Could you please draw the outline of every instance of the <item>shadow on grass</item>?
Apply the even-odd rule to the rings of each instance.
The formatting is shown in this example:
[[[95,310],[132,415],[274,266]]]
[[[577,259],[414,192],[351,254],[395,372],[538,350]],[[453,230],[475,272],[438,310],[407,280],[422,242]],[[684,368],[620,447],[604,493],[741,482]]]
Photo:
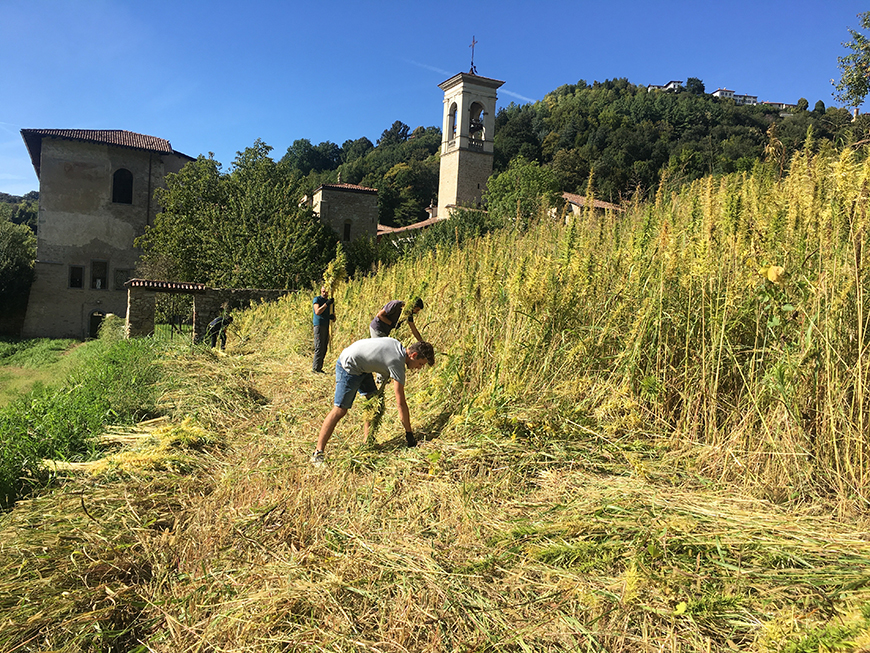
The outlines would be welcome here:
[[[437,439],[441,434],[449,419],[452,414],[450,411],[442,411],[427,423],[415,431],[415,436],[419,445],[424,442]],[[397,436],[378,444],[378,448],[382,450],[389,450],[404,449],[407,447],[404,436]]]

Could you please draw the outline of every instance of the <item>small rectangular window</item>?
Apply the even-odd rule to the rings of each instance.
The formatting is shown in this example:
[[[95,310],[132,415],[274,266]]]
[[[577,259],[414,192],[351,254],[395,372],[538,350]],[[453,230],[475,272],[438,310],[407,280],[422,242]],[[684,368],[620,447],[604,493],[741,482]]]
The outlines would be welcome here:
[[[349,221],[344,224],[344,229],[343,240],[346,241],[350,241],[351,239],[351,224]]]
[[[124,285],[131,277],[130,270],[126,269],[114,269],[114,290],[126,290]]]
[[[69,288],[84,288],[84,266],[73,266],[71,265],[69,269]]]
[[[91,261],[91,289],[95,289],[100,290],[107,289],[108,273],[108,263],[105,261]]]

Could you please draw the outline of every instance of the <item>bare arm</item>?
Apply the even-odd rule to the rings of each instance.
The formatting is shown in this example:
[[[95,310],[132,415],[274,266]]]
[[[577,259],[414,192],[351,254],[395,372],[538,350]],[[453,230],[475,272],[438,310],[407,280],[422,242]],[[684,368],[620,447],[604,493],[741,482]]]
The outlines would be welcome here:
[[[395,394],[399,415],[404,428],[406,432],[412,431],[409,410],[405,396],[404,385],[394,380]]]
[[[386,312],[382,309],[377,313],[376,318],[389,325],[392,326],[393,322],[389,318]]]
[[[423,340],[420,334],[417,329],[413,320],[409,319],[407,322],[410,329],[413,335],[419,343],[423,341]]]
[[[319,316],[320,316],[327,312],[332,304],[333,303],[328,300],[322,304],[314,304],[314,313]]]

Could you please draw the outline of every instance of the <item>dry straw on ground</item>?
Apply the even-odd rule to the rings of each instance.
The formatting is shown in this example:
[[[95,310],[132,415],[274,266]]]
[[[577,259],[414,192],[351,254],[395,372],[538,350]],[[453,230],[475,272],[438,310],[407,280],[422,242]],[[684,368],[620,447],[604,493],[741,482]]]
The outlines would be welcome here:
[[[842,155],[804,153],[781,184],[762,174],[703,180],[677,193],[661,190],[654,205],[635,207],[619,218],[589,214],[565,226],[545,222],[521,235],[506,232],[336,285],[337,313],[330,357],[367,332],[368,320],[387,299],[422,296],[427,304],[416,325],[436,345],[438,366],[409,375],[408,396],[419,448],[408,448],[390,395],[375,444],[363,442],[360,405],[339,424],[322,470],[306,463],[319,426],[331,404],[334,380],[310,373],[311,296],[299,293],[239,315],[226,357],[199,350],[167,353],[163,408],[173,429],[201,429],[212,438],[182,439],[159,455],[181,455],[190,465],[112,467],[99,474],[72,474],[50,491],[21,503],[0,521],[0,651],[58,650],[221,651],[749,651],[764,652],[867,651],[870,548],[863,421],[868,411],[864,276],[858,256],[864,245],[867,164]]]

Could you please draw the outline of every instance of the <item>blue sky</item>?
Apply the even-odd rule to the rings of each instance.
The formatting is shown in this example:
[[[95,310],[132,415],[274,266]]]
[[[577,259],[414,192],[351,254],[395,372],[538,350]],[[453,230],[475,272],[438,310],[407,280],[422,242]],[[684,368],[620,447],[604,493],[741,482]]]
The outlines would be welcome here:
[[[476,38],[475,63],[478,74],[506,82],[499,91],[499,106],[534,101],[563,84],[625,77],[633,84],[661,84],[697,76],[709,92],[723,87],[764,100],[794,103],[801,97],[833,106],[831,78],[838,78],[837,57],[846,54],[847,27],[858,28],[857,13],[870,9],[870,4],[849,0],[729,0],[721,3],[696,0],[580,0],[378,1],[314,0],[230,2],[223,0],[0,0],[0,191],[20,195],[39,187],[20,132],[24,128],[123,129],[164,138],[177,150],[192,156],[211,152],[227,169],[237,153],[260,139],[274,148],[273,156],[279,159],[296,138],[341,143],[364,136],[374,141],[397,119],[411,126],[440,126],[443,101],[438,83],[470,67],[472,37]]]

